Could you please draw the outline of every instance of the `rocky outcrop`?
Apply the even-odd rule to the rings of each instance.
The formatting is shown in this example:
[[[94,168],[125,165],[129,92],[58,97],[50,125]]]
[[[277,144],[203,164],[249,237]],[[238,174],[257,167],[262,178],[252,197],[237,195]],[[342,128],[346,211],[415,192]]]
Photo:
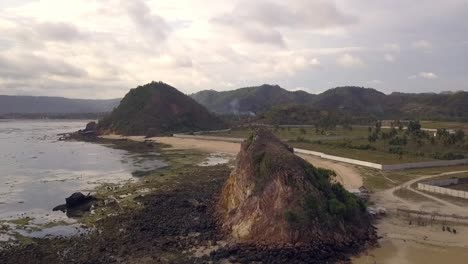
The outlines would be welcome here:
[[[114,109],[110,115],[99,121],[98,128],[101,133],[113,133],[125,135],[144,135],[149,137],[158,136],[166,136],[175,133],[182,133],[211,130],[217,130],[225,128],[225,123],[191,98],[170,85],[160,82],[153,82],[148,84],[132,89],[122,100],[118,107]]]
[[[240,242],[273,245],[295,244],[332,245],[338,248],[343,248],[355,243],[363,243],[375,240],[375,232],[372,226],[364,204],[356,197],[348,192],[340,185],[332,182],[333,172],[327,170],[316,168],[294,154],[292,149],[273,135],[270,131],[262,129],[255,132],[249,139],[242,143],[241,149],[237,157],[237,164],[224,186],[218,204],[217,210],[222,228],[231,239]]]
[[[88,123],[87,124],[84,130],[79,130],[75,132],[69,133],[59,134],[60,137],[59,140],[76,140],[91,141],[96,141],[100,133],[98,129],[98,124],[93,121]]]

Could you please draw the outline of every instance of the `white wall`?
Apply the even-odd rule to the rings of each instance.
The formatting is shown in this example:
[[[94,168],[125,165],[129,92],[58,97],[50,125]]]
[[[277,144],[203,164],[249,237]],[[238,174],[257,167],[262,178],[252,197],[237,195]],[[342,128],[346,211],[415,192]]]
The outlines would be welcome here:
[[[382,165],[380,164],[364,161],[352,159],[337,156],[329,155],[324,153],[307,150],[302,149],[294,148],[294,152],[297,153],[311,155],[317,156],[326,159],[342,162],[356,165],[368,167],[381,170],[382,169]]]
[[[464,165],[468,165],[468,159],[456,160],[440,160],[424,162],[412,163],[404,163],[398,164],[386,165],[375,163],[359,160],[336,156],[330,155],[320,152],[302,149],[294,148],[294,152],[302,154],[317,156],[324,159],[332,160],[355,165],[362,166],[385,171],[401,170],[410,169],[420,168],[439,167],[447,166]],[[175,134],[172,136],[179,138],[199,139],[204,140],[223,141],[228,142],[241,143],[246,139],[241,138],[221,137],[213,136],[193,135],[179,134]]]
[[[448,166],[463,165],[467,165],[468,163],[468,159],[463,159],[459,160],[438,160],[425,162],[411,163],[407,163],[388,165],[382,165],[382,170],[387,171],[397,170],[412,169],[419,168],[440,167]]]
[[[418,183],[417,189],[422,190],[430,192],[442,194],[450,196],[468,199],[468,192],[460,191],[442,187],[434,186],[422,183]]]

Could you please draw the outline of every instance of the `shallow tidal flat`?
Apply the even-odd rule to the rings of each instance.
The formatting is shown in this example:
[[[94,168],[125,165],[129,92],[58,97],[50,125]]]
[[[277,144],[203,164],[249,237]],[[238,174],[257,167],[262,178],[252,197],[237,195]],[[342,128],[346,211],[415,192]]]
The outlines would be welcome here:
[[[35,238],[59,236],[68,236],[87,232],[82,226],[79,219],[70,218],[64,213],[51,211],[56,206],[64,203],[66,197],[75,192],[92,193],[107,185],[116,187],[140,180],[140,176],[169,165],[160,158],[156,148],[143,152],[139,152],[108,142],[95,143],[60,141],[56,134],[78,130],[84,126],[85,121],[20,121],[10,120],[0,122],[0,192],[0,243],[31,240],[28,238]]]

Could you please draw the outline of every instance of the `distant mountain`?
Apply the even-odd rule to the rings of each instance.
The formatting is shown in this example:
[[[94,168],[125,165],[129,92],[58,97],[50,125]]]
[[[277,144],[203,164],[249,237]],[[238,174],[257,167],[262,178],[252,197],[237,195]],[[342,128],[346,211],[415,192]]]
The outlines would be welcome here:
[[[216,130],[225,128],[224,123],[217,117],[211,113],[204,107],[188,96],[179,91],[175,88],[161,82],[154,82],[132,89],[122,100],[120,104],[110,115],[99,121],[98,127],[101,132],[106,133],[114,133],[128,135],[149,135],[153,136],[162,135],[168,135],[174,133],[192,132],[204,130]]]
[[[292,92],[284,89],[277,85],[270,85],[264,84],[264,85],[253,87],[242,88],[235,90],[220,92],[212,90],[202,91],[191,95],[195,100],[206,107],[213,112],[221,114],[227,114],[231,113],[236,114],[242,114],[257,113],[268,110],[277,105],[294,104],[306,104],[312,100],[315,95],[310,94],[303,91]]]
[[[268,85],[264,85],[257,87],[252,87],[223,92],[209,91],[201,91],[190,96],[214,112],[222,114],[253,113],[257,114],[268,111],[278,106],[285,105],[306,105],[315,109],[344,112],[354,116],[372,116],[377,118],[406,119],[418,119],[463,120],[468,121],[468,92],[445,93],[441,94],[429,93],[414,94],[402,93],[394,93],[387,95],[374,89],[350,86],[331,89],[317,95],[308,93],[303,91],[295,92],[288,91],[278,86]]]
[[[46,97],[24,96],[12,96],[0,95],[0,115],[11,114],[68,114],[99,113],[110,112],[118,105],[121,99],[99,100],[75,99],[71,99],[60,97]]]

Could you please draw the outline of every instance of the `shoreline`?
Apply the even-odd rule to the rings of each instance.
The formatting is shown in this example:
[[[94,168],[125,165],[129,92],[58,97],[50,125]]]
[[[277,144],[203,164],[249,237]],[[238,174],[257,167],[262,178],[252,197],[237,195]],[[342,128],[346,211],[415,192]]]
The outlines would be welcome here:
[[[219,152],[236,156],[240,149],[240,143],[227,142],[223,141],[213,141],[197,139],[193,139],[169,137],[158,137],[146,138],[143,136],[123,136],[114,134],[102,136],[99,138],[110,139],[125,139],[140,142],[151,141],[162,144],[171,145],[171,149],[194,149],[206,152]],[[308,155],[299,154],[297,155],[317,167],[333,170],[336,172],[338,181],[348,190],[355,190],[362,186],[363,186],[363,180],[359,173],[353,166],[331,161]]]
[[[144,176],[139,181],[120,187],[106,183],[96,190],[97,198],[115,197],[115,203],[109,200],[105,206],[96,208],[94,213],[83,217],[82,222],[96,229],[89,234],[79,237],[40,239],[32,239],[32,244],[9,246],[0,250],[0,263],[30,263],[26,260],[39,256],[51,263],[66,263],[73,259],[78,263],[92,262],[107,263],[112,259],[125,259],[127,263],[151,263],[155,262],[202,263],[209,261],[220,262],[227,259],[245,263],[256,261],[272,263],[283,263],[291,260],[297,263],[309,263],[313,261],[349,262],[349,257],[363,250],[353,247],[339,249],[324,247],[320,250],[316,248],[288,246],[279,248],[224,242],[222,233],[217,230],[216,218],[212,214],[217,195],[231,171],[228,165],[219,165],[204,167],[198,165],[208,156],[198,150],[168,147],[161,152],[162,160],[171,161],[169,167],[156,170],[152,174]],[[137,149],[155,145],[139,142],[118,140],[117,143],[132,146]],[[80,247],[72,246],[80,243]],[[63,255],[58,252],[68,252]]]

